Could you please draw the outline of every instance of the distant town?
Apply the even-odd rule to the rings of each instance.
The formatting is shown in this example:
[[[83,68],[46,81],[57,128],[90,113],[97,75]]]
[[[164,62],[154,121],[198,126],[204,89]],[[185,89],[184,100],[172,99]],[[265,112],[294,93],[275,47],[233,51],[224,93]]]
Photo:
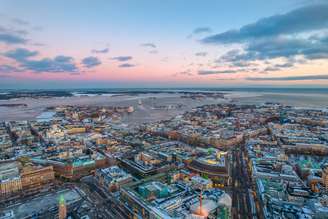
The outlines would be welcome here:
[[[163,218],[183,218],[328,218],[328,111],[324,109],[306,109],[268,102],[264,104],[221,103],[199,106],[168,119],[141,124],[136,127],[122,126],[122,117],[135,114],[135,106],[79,106],[65,105],[49,108],[39,119],[28,121],[8,121],[0,123],[0,219],[25,218]],[[181,98],[203,98],[200,94],[185,95]],[[223,98],[223,94],[217,95],[210,94],[210,98]],[[178,106],[172,107],[158,110],[169,110]]]

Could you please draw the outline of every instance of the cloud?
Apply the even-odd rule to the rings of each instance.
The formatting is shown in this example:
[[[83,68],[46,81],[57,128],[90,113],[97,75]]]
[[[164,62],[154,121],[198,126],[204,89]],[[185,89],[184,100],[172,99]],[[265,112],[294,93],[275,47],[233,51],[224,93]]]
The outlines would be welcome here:
[[[4,65],[0,65],[0,73],[10,73],[17,72],[21,72],[21,69],[19,69],[14,66],[9,65],[5,64]]]
[[[102,49],[98,49],[100,50],[95,49],[91,50],[92,53],[101,54],[108,53],[109,52],[109,48],[106,48]]]
[[[219,74],[230,74],[237,73],[240,71],[234,70],[199,70],[198,73],[200,75],[204,75]]]
[[[193,74],[190,69],[187,69],[187,70],[175,73],[171,76],[174,76],[175,77],[179,75],[189,76],[193,76]]]
[[[190,33],[187,37],[187,39],[193,38],[195,36],[205,36],[202,34],[208,34],[212,32],[211,28],[207,27],[199,27],[195,29],[194,29],[191,34]]]
[[[8,44],[24,44],[28,41],[26,39],[21,36],[16,35],[11,33],[1,33],[0,31],[0,42],[2,42]]]
[[[13,18],[12,21],[16,24],[24,26],[29,25],[29,22],[26,21],[19,18]]]
[[[290,68],[294,66],[297,63],[303,63],[302,60],[291,59],[286,62],[281,64],[279,63],[280,64],[276,64],[270,65],[270,64],[265,68],[264,69],[262,72],[264,73],[274,71],[278,71],[282,70],[286,68]]]
[[[231,67],[248,67],[256,64],[248,62],[242,61],[236,61],[232,63]]]
[[[5,53],[4,52],[4,56],[13,59],[18,62],[21,68],[20,71],[27,70],[28,70],[39,73],[42,72],[76,72],[79,70],[76,66],[72,57],[68,56],[59,55],[54,58],[45,58],[37,60],[30,58],[33,58],[39,54],[37,51],[32,51],[22,48],[18,48],[15,50],[9,51]],[[10,67],[4,67],[8,70],[13,69],[11,70],[15,70]]]
[[[316,47],[315,43],[312,43],[305,39],[298,39],[292,38],[294,39],[283,37],[278,37],[280,38],[258,40],[258,41],[250,43],[245,50],[247,52],[249,59],[269,59],[283,57],[290,57],[296,55],[300,55],[306,53],[312,47]]]
[[[93,56],[88,56],[90,57],[87,57],[83,59],[82,60],[82,64],[87,68],[92,68],[101,64],[101,62],[98,58]]]
[[[199,52],[195,53],[195,57],[196,56],[204,57],[207,56],[208,53],[206,52]]]
[[[126,63],[120,65],[117,67],[122,68],[129,68],[134,67],[137,65]]]
[[[232,50],[231,50],[222,55],[217,61],[216,59],[216,63],[227,62],[235,62],[239,61],[239,57],[240,57],[243,51],[239,49],[234,49]]]
[[[28,40],[25,37],[26,31],[24,30],[16,30],[10,29],[0,26],[0,43],[11,44],[26,44]]]
[[[277,71],[281,70],[281,68],[273,66],[269,66],[265,68],[264,67],[263,73],[275,71]]]
[[[280,77],[268,77],[264,78],[258,77],[247,77],[246,80],[257,81],[294,81],[311,80],[328,80],[328,75],[309,75],[307,76],[298,76]]]
[[[23,48],[17,48],[17,49],[6,52],[4,54],[5,57],[11,58],[17,61],[23,61],[27,59],[28,58],[38,55],[38,52],[36,51],[31,51],[27,49]]]
[[[260,40],[251,43],[245,48],[246,54],[240,58],[251,60],[260,60],[278,58],[290,58],[298,55],[302,55],[308,59],[319,59],[328,57],[328,45],[325,41],[326,37],[317,38],[315,39],[311,37],[307,38],[297,38],[281,37],[271,39],[264,39]]]
[[[141,45],[141,46],[146,48],[150,50],[147,51],[151,54],[157,54],[158,52],[157,48],[156,50],[157,46],[153,43],[144,43],[142,44]]]
[[[192,33],[193,35],[198,34],[207,33],[211,33],[212,31],[210,27],[197,27],[199,28],[194,29]]]
[[[266,65],[263,71],[276,71],[293,67],[296,64],[303,64],[311,60],[324,59],[328,59],[328,3],[316,4],[306,5],[302,7],[283,14],[263,18],[253,23],[243,26],[239,29],[231,30],[217,34],[212,35],[201,40],[201,42],[208,44],[239,44],[240,49],[234,49],[221,56],[215,63],[219,63],[220,66],[225,65],[229,67],[247,67],[247,65],[251,65],[255,62],[261,62]],[[290,61],[283,64],[274,64],[276,59],[285,59]],[[269,61],[273,64],[265,64]]]
[[[204,43],[224,44],[229,43],[242,43],[251,40],[262,38],[273,37],[286,34],[295,34],[303,32],[328,28],[328,4],[318,4],[314,5],[309,5],[296,9],[284,14],[263,18],[254,23],[246,25],[240,28],[241,29],[231,30],[221,33],[209,36],[201,40]]]
[[[287,68],[295,66],[294,65],[294,63],[290,62],[285,62],[287,63],[279,64],[275,64],[274,66],[278,68]]]
[[[57,56],[53,59],[49,58],[45,58],[40,60],[29,60],[24,62],[23,65],[25,68],[31,70],[35,72],[75,72],[78,70],[76,66],[73,62],[73,58],[68,56]]]
[[[219,78],[215,80],[222,81],[233,81],[237,79],[234,78]]]
[[[144,43],[140,45],[143,47],[153,48],[157,48],[157,46],[153,43]]]
[[[123,62],[128,61],[133,59],[133,57],[131,56],[117,56],[110,59],[115,60],[120,62]]]
[[[246,63],[251,64],[255,61],[262,61],[264,64],[269,63],[268,60],[272,60],[280,58],[288,60],[283,64],[270,65],[264,70],[271,71],[278,70],[282,68],[290,68],[297,64],[303,64],[310,60],[323,59],[328,59],[328,42],[327,44],[328,35],[323,34],[319,35],[312,35],[305,37],[293,37],[281,36],[273,38],[263,38],[255,41],[251,41],[245,45],[243,49],[235,50],[231,50],[214,62],[222,64],[224,63],[232,67],[241,67],[240,63],[247,65]]]

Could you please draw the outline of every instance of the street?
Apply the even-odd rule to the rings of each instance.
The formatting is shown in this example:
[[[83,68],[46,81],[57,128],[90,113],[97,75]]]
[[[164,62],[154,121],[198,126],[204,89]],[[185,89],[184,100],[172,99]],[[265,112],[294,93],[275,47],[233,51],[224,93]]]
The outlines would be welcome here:
[[[118,201],[112,195],[107,192],[105,192],[102,188],[95,184],[96,183],[92,176],[88,176],[83,178],[82,178],[80,183],[77,184],[87,195],[90,199],[90,200],[93,204],[96,211],[96,213],[95,217],[98,218],[110,218],[123,219],[127,218],[127,216],[123,208]]]
[[[249,201],[250,200],[248,191],[251,187],[248,176],[246,167],[244,163],[242,147],[241,144],[232,150],[232,189],[232,217],[235,219],[254,218],[257,216],[252,214],[252,210]]]

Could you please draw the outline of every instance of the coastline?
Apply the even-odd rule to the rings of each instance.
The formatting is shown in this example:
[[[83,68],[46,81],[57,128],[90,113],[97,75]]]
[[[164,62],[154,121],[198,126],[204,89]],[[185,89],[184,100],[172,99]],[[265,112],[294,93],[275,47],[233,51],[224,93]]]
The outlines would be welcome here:
[[[224,99],[210,97],[196,98],[181,98],[186,92],[166,92],[153,93],[151,92],[147,93],[127,94],[126,93],[110,95],[106,94],[102,95],[76,95],[60,97],[18,98],[6,100],[0,100],[0,104],[5,106],[8,105],[13,106],[17,105],[17,107],[0,107],[0,121],[23,120],[35,120],[48,108],[63,105],[72,105],[111,106],[133,106],[136,110],[133,115],[122,119],[123,121],[131,124],[156,121],[170,118],[198,106],[209,104],[227,103],[229,102],[237,104],[254,104],[259,105],[268,102],[272,102],[290,106],[313,109],[323,109],[328,107],[328,95],[323,93],[299,93],[265,92],[243,91],[226,91],[224,94]],[[172,109],[153,109],[161,106],[173,106]],[[208,91],[195,91],[194,94],[203,94]],[[175,109],[173,107],[179,104],[182,104],[181,108]],[[139,104],[140,100],[143,104],[141,107]],[[138,119],[143,117],[145,119]]]

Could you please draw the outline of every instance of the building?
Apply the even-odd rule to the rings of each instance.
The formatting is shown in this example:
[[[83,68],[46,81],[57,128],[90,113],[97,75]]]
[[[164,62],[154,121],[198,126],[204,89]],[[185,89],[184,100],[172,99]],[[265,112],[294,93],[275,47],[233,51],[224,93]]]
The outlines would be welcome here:
[[[1,196],[7,196],[11,194],[22,190],[22,186],[21,177],[19,171],[19,163],[17,162],[5,162],[0,164],[0,188]]]
[[[32,159],[33,163],[44,165],[52,165],[56,176],[67,179],[71,180],[75,180],[94,172],[96,169],[101,168],[108,166],[108,162],[107,158],[103,155],[99,153],[95,153],[94,155],[86,155],[74,157],[67,159],[38,159],[34,158]]]
[[[326,189],[328,189],[328,164],[326,164],[323,166],[322,175],[322,182]]]
[[[29,190],[33,190],[38,189],[44,185],[53,181],[55,177],[54,175],[54,171],[52,166],[48,166],[44,167],[40,166],[33,166],[29,165],[27,166],[22,168],[20,175],[21,175],[22,188],[25,190],[25,189]]]
[[[199,198],[200,196],[204,198],[204,209],[208,210],[208,218],[229,218],[231,206],[231,197],[219,189],[208,189],[201,191],[192,187],[189,182],[177,179],[172,181],[172,175],[168,174],[158,174],[145,180],[143,180],[128,184],[120,189],[120,200],[126,210],[127,218],[160,219],[180,219],[203,218],[194,211],[199,205]]]
[[[211,179],[206,179],[202,177],[195,175],[197,176],[192,176],[190,179],[192,186],[195,189],[199,189],[203,190],[210,189],[213,187],[213,183]]]
[[[132,157],[118,158],[119,161],[121,166],[125,167],[127,169],[132,173],[141,178],[157,174],[158,173],[165,172],[169,170],[170,168],[170,163],[166,159],[161,157],[157,154],[153,153],[140,152],[140,153],[133,155]]]
[[[195,172],[202,176],[206,178],[210,178],[213,182],[213,187],[221,187],[226,186],[230,184],[229,163],[227,159],[228,159],[228,154],[225,152],[221,152],[214,150],[213,153],[207,156],[198,157],[192,160],[188,166],[189,169],[193,172]]]
[[[204,218],[215,219],[213,218],[227,219],[231,218],[231,213],[230,215],[232,205],[232,201],[230,196],[228,194],[224,193],[224,194],[220,195],[217,200],[208,198],[200,200],[192,205],[190,208],[191,210],[191,216],[190,218],[194,217],[195,218]]]
[[[86,132],[86,128],[82,126],[67,125],[66,127],[65,125],[66,130],[65,130],[67,134],[71,135],[75,134],[84,133]]]
[[[98,183],[110,191],[114,191],[118,190],[121,186],[128,183],[132,181],[132,176],[117,166],[112,166],[110,167],[96,170],[95,175],[95,177]]]
[[[19,199],[19,205],[8,205],[1,208],[0,213],[0,219],[18,219],[46,218],[52,219],[65,218],[71,218],[68,216],[72,215],[76,218],[89,218],[86,216],[91,216],[90,210],[92,206],[83,196],[83,194],[79,188],[75,187],[71,187],[70,189],[55,189],[50,191],[46,193],[41,193],[35,196],[28,196],[22,199]]]
[[[12,195],[17,192],[22,192],[25,194],[37,191],[47,184],[50,184],[55,180],[53,168],[52,166],[45,166],[35,165],[21,158],[19,161],[9,162],[4,162],[0,164],[0,186],[1,194],[7,197]]]

